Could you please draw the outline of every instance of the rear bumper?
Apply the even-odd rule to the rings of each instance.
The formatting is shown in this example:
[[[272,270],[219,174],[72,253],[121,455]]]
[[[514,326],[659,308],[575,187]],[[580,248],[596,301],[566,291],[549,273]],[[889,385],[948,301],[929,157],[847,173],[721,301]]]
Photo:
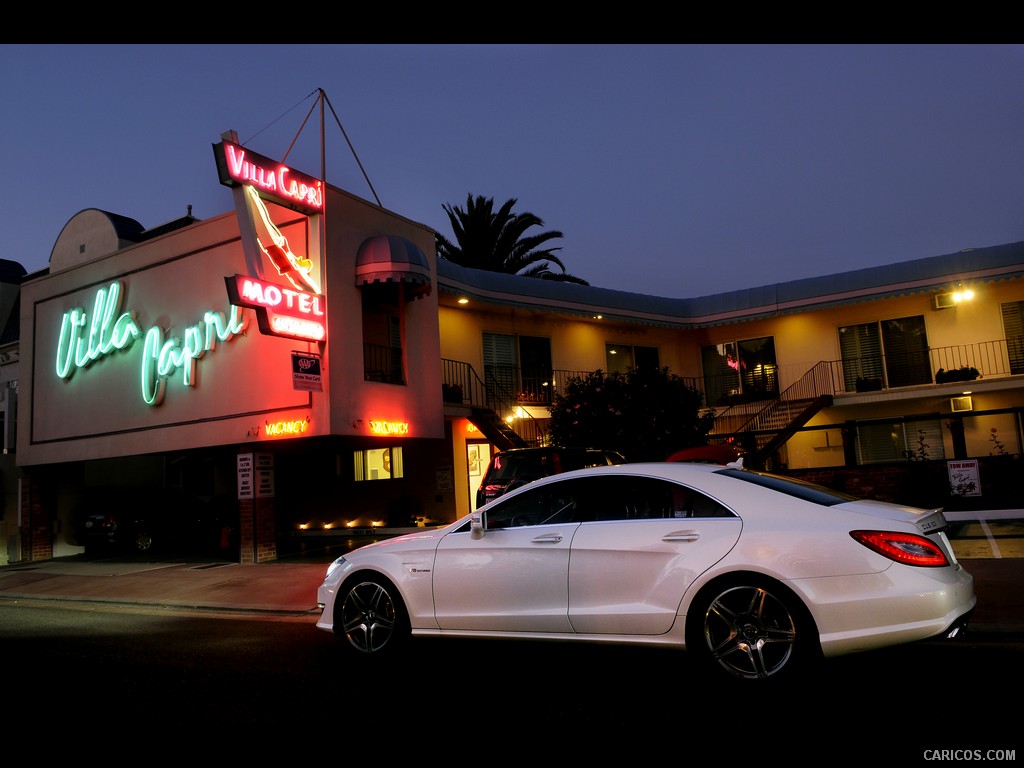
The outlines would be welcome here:
[[[968,611],[959,617],[940,635],[935,639],[956,640],[962,640],[967,636],[970,622],[975,610],[973,608]]]

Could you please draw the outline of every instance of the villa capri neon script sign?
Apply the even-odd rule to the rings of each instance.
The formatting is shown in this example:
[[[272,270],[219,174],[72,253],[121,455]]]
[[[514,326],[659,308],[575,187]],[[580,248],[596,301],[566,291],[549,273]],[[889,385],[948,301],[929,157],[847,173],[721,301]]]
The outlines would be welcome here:
[[[181,336],[165,339],[163,329],[154,326],[143,333],[133,312],[121,312],[123,287],[119,281],[97,291],[91,312],[79,307],[63,313],[56,357],[56,375],[65,380],[111,354],[131,348],[139,339],[143,338],[143,353],[139,372],[142,398],[147,405],[159,405],[163,400],[168,379],[179,373],[185,386],[194,387],[197,361],[208,352],[214,351],[217,343],[229,341],[247,328],[248,320],[240,306],[231,306],[228,313],[209,310],[204,313],[202,320],[185,328]]]
[[[228,186],[239,184],[253,186],[260,194],[292,208],[307,213],[322,213],[324,209],[324,192],[321,180],[305,175],[269,158],[246,149],[232,142],[226,140],[214,145],[214,152],[221,183]]]

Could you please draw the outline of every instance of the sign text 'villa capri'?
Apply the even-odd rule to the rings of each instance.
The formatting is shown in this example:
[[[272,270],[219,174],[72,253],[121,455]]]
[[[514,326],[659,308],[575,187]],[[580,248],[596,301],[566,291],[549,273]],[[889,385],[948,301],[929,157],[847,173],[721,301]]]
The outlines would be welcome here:
[[[139,338],[144,339],[139,374],[142,398],[148,405],[159,405],[163,400],[168,378],[179,373],[186,387],[194,387],[197,361],[207,353],[215,350],[217,343],[229,341],[246,328],[248,321],[241,307],[232,305],[227,313],[207,310],[200,321],[183,329],[181,335],[165,339],[163,329],[154,326],[143,333],[133,312],[121,312],[123,284],[114,281],[108,287],[98,290],[91,310],[79,307],[63,313],[55,361],[57,377],[66,380],[109,355],[132,347]]]
[[[221,183],[230,186],[238,184],[253,186],[262,196],[308,214],[322,213],[324,209],[324,191],[322,181],[294,170],[281,163],[247,149],[230,141],[225,140],[213,146]]]

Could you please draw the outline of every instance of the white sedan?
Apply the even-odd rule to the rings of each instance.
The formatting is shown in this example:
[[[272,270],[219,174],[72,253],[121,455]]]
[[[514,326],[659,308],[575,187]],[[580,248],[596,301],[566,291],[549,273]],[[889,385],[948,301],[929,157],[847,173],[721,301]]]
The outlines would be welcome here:
[[[316,596],[322,610],[316,626],[341,636],[344,647],[369,654],[390,653],[411,635],[568,640],[628,644],[678,646],[698,655],[711,668],[739,678],[775,678],[812,660],[933,638],[963,636],[976,601],[972,577],[955,560],[941,509],[927,510],[862,499],[781,476],[741,468],[700,463],[646,463],[589,468],[537,480],[444,527],[388,539],[356,549],[331,563]]]

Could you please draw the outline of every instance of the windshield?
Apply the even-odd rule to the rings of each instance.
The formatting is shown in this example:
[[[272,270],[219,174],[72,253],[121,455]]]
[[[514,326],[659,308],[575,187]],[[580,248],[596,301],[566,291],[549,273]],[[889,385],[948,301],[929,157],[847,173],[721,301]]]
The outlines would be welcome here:
[[[530,453],[528,454],[496,455],[493,460],[493,465],[487,481],[500,480],[508,480],[519,477],[536,478],[553,474],[551,468],[553,459],[549,453]]]

